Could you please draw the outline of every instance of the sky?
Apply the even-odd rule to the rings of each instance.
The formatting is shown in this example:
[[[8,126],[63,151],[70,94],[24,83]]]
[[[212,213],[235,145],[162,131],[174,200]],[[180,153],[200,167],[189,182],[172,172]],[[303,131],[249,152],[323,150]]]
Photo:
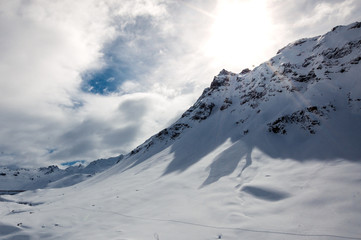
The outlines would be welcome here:
[[[324,34],[335,26],[360,21],[361,0],[207,0],[61,0],[57,1],[39,0],[1,0],[0,8],[0,166],[25,167],[35,167],[77,161],[89,161],[127,153],[151,136],[174,122],[199,97],[203,90],[223,68],[237,73],[246,68],[251,69],[275,55],[278,49],[300,38]]]

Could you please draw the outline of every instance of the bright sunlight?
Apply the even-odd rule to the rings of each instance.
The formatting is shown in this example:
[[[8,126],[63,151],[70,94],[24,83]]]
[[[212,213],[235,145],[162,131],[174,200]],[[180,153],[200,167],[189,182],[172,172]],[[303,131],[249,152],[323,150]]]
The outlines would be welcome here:
[[[247,1],[226,0],[219,2],[213,25],[211,29],[210,38],[205,47],[205,54],[215,59],[215,63],[224,65],[230,63],[234,65],[224,67],[233,71],[239,71],[240,68],[250,67],[259,63],[263,60],[268,47],[271,43],[271,21],[267,9],[265,0]]]

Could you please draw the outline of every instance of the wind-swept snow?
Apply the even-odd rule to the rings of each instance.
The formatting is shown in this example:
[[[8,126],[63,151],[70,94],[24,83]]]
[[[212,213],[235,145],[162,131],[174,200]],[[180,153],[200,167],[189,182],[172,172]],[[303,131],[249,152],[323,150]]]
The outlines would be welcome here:
[[[230,174],[209,185],[204,185],[203,181],[208,177],[209,172],[207,168],[229,146],[226,142],[223,146],[210,153],[184,172],[163,175],[168,165],[174,158],[167,149],[149,159],[149,163],[144,162],[120,174],[116,174],[114,169],[72,187],[53,190],[39,190],[33,193],[29,192],[6,198],[15,202],[2,202],[1,215],[7,225],[14,226],[21,223],[21,232],[32,236],[36,239],[84,239],[95,238],[118,239],[152,239],[156,233],[160,239],[215,239],[219,234],[224,239],[283,239],[322,239],[359,239],[361,202],[360,181],[361,164],[344,161],[321,162],[317,161],[300,162],[289,159],[273,159],[257,150],[252,151],[251,157],[254,162],[240,174],[246,159],[241,160],[237,169]],[[238,157],[239,152],[235,152],[229,157]],[[16,202],[28,202],[27,206]]]

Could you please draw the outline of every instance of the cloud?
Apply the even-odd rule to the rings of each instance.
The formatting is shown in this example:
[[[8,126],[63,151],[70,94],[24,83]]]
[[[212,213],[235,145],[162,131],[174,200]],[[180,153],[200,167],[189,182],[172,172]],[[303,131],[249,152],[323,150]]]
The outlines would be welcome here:
[[[119,106],[118,110],[119,110],[121,114],[121,118],[125,121],[131,121],[142,120],[145,115],[146,115],[148,110],[149,110],[149,102],[146,102],[146,99],[136,98],[138,99],[128,99],[122,102]]]
[[[119,146],[122,146],[128,144],[132,141],[133,141],[136,134],[139,129],[137,126],[129,126],[129,127],[118,129],[113,130],[109,133],[104,135],[104,136],[103,140],[106,145],[112,147],[119,148]]]
[[[91,157],[89,153],[99,141],[93,139],[101,138],[118,127],[105,120],[97,121],[97,114],[102,111],[93,111],[92,107],[85,105],[99,103],[97,96],[84,94],[80,88],[83,74],[88,71],[101,70],[106,66],[107,46],[114,44],[121,35],[127,34],[121,31],[131,25],[135,18],[143,16],[154,16],[158,18],[162,15],[162,8],[159,4],[148,1],[107,1],[102,3],[97,1],[14,1],[0,2],[0,23],[1,39],[0,49],[1,53],[0,60],[1,81],[0,86],[0,121],[4,127],[0,131],[1,164],[19,163],[21,165],[45,165],[44,161],[60,161],[73,158],[93,158],[101,157],[96,153]],[[110,97],[111,100],[119,102],[116,97]],[[102,154],[110,152],[106,150],[98,151]],[[58,149],[50,153],[45,149]],[[116,154],[121,154],[121,145]],[[104,106],[94,105],[100,108],[104,110]],[[91,127],[101,130],[91,131]],[[110,65],[111,69],[115,69],[115,65]],[[98,127],[102,124],[107,127]],[[112,148],[111,153],[116,153]],[[108,110],[107,114],[112,115]]]
[[[148,138],[177,119],[193,102],[221,69],[229,67],[237,70],[238,63],[217,60],[207,55],[202,49],[210,36],[218,6],[227,0],[196,1],[180,0],[169,1],[161,0],[83,0],[77,1],[14,0],[0,2],[0,125],[0,165],[41,166],[77,160],[92,160],[128,152]],[[317,35],[326,32],[334,26],[358,20],[361,7],[361,2],[356,0],[335,1],[293,1],[267,0],[267,5],[274,28],[272,34],[274,40],[266,49],[263,57],[265,61],[287,43],[301,37]],[[240,23],[234,23],[235,30]],[[238,66],[240,71],[246,66]]]
[[[167,17],[168,15],[165,9],[165,5],[160,2],[144,1],[122,1],[121,5],[112,4],[112,8],[118,9],[118,11],[112,10],[114,15],[112,21],[116,29],[115,37],[112,41],[105,44],[102,49],[103,56],[101,69],[97,68],[86,71],[82,73],[83,83],[83,90],[87,90],[93,93],[107,94],[118,90],[117,87],[127,80],[136,80],[140,74],[147,73],[157,64],[157,60],[161,54],[162,50],[167,48],[168,39],[171,35],[168,31]],[[114,79],[110,82],[106,80]]]
[[[304,0],[296,1],[288,0],[284,1],[278,0],[270,0],[268,4],[274,24],[278,27],[277,32],[281,42],[285,44],[303,37],[310,37],[322,34],[330,30],[337,25],[344,25],[360,20],[359,12],[361,11],[361,2],[356,0],[320,0],[310,1]]]

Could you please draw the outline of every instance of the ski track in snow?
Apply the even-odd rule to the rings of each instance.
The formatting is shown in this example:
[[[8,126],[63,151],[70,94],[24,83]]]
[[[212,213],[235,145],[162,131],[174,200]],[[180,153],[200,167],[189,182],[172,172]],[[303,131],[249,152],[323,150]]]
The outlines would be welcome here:
[[[243,228],[235,227],[225,227],[215,226],[203,224],[184,221],[169,219],[149,218],[145,217],[135,216],[124,214],[119,212],[115,212],[111,211],[90,209],[81,207],[73,207],[75,208],[87,211],[105,213],[122,216],[122,217],[141,220],[150,221],[165,222],[181,224],[195,226],[199,227],[216,229],[221,230],[228,230],[241,231],[257,233],[264,233],[271,234],[284,235],[304,237],[318,237],[333,238],[342,239],[361,240],[361,238],[355,237],[337,235],[325,234],[311,234],[301,233],[285,232],[273,230],[260,230]],[[56,210],[62,210],[60,209],[53,209]]]

